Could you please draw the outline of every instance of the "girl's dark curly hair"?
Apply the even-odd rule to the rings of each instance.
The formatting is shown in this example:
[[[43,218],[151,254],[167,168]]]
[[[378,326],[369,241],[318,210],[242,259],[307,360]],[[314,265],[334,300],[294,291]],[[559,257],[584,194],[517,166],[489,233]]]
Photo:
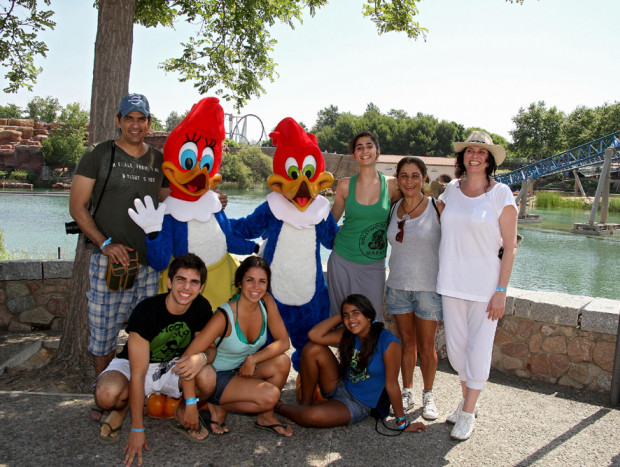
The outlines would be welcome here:
[[[370,331],[366,338],[361,341],[361,350],[359,359],[353,367],[351,366],[355,347],[355,335],[345,328],[344,334],[339,346],[339,353],[340,357],[339,368],[339,373],[342,378],[346,377],[346,373],[350,369],[353,374],[358,374],[365,371],[372,356],[377,346],[381,332],[384,328],[384,323],[376,322],[371,325]],[[341,306],[341,315],[345,304],[352,305],[359,309],[365,317],[371,320],[371,322],[375,320],[376,312],[371,303],[365,296],[357,294],[351,294],[346,297]]]

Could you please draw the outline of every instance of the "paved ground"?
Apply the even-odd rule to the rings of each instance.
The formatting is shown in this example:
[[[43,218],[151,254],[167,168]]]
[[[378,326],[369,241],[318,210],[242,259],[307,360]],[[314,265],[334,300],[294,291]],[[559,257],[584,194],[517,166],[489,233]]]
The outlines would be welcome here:
[[[620,407],[610,408],[608,396],[591,394],[546,384],[522,380],[494,371],[480,401],[480,412],[475,432],[470,440],[460,443],[450,439],[451,426],[442,422],[457,403],[459,396],[458,379],[444,360],[440,365],[435,384],[436,399],[441,415],[438,421],[430,423],[428,432],[420,434],[409,433],[390,438],[377,434],[372,418],[356,426],[330,429],[310,429],[294,426],[295,434],[290,440],[253,428],[254,417],[231,414],[227,421],[232,434],[223,437],[211,436],[205,445],[192,444],[170,429],[170,421],[147,419],[145,423],[151,450],[145,454],[144,466],[186,465],[236,466],[241,465],[377,466],[416,465],[432,466],[455,465],[549,465],[620,466]],[[93,399],[88,395],[11,392],[0,392],[0,466],[22,466],[47,465],[80,466],[121,465],[123,447],[129,431],[129,419],[125,420],[121,443],[108,447],[98,442],[98,425],[90,419],[88,409]],[[415,387],[417,407],[407,415],[409,420],[420,420],[421,385],[417,368]],[[294,400],[294,375],[292,371],[282,397],[288,401]]]

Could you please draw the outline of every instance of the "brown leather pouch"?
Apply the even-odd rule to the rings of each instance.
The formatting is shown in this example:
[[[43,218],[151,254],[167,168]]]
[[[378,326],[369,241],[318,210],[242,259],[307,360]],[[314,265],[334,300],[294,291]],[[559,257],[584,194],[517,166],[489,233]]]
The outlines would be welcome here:
[[[107,285],[109,290],[114,291],[118,291],[122,288],[127,290],[132,288],[135,282],[139,269],[138,255],[136,251],[129,252],[130,262],[128,266],[124,266],[119,263],[113,263],[112,261],[108,261],[106,276]]]

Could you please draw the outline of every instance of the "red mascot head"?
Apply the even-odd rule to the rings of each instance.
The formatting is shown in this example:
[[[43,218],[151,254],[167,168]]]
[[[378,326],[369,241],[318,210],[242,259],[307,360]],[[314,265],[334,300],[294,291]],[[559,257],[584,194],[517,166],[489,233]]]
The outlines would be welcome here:
[[[325,167],[323,156],[318,146],[316,138],[313,134],[305,132],[295,120],[289,117],[282,120],[270,135],[276,148],[273,160],[273,168],[274,174],[268,178],[267,183],[269,188],[283,195],[301,211],[305,211],[312,202],[318,195],[320,191],[332,185],[334,180],[332,174],[324,171]]]
[[[207,97],[195,104],[189,113],[174,129],[169,135],[164,147],[164,161],[162,165],[162,170],[170,182],[172,197],[188,201],[194,201],[216,186],[222,180],[218,172],[221,163],[222,149],[222,143],[225,138],[224,117],[224,112],[217,98]]]

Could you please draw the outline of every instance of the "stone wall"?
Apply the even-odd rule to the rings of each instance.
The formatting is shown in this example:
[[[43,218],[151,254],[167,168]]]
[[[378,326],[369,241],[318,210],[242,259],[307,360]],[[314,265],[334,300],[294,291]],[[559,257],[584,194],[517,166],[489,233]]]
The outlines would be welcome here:
[[[0,329],[6,329],[10,331],[53,330],[61,330],[67,312],[73,261],[61,261],[21,260],[0,262]]]
[[[559,293],[522,290],[509,287],[505,317],[499,321],[494,346],[492,366],[496,369],[515,374],[520,377],[599,392],[610,392],[620,309],[620,301]],[[28,260],[0,262],[0,328],[12,331],[25,331],[47,329],[60,330],[67,311],[72,261],[51,261]],[[440,323],[437,340],[439,358],[446,358],[445,341],[442,323]],[[395,329],[394,323],[387,320],[388,328]]]
[[[42,152],[41,142],[49,137],[49,131],[60,124],[55,123],[49,124],[41,122],[36,122],[31,119],[0,119],[0,169],[19,169],[34,172],[40,176],[44,163]]]

